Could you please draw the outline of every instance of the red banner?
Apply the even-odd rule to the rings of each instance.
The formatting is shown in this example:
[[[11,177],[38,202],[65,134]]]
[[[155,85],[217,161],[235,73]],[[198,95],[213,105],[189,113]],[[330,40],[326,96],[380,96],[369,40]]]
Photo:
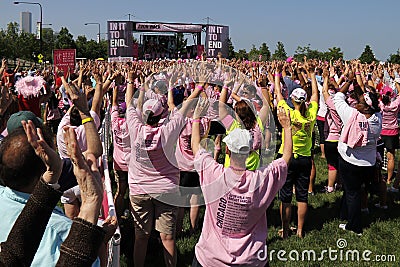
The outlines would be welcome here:
[[[64,72],[64,75],[66,75],[69,69],[71,73],[75,68],[76,58],[76,50],[74,49],[55,49],[57,50],[53,50],[53,59],[54,65]]]

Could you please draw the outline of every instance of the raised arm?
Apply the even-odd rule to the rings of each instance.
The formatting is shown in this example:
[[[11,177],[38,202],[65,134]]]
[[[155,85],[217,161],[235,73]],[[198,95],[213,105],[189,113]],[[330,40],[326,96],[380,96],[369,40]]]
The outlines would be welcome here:
[[[275,79],[274,86],[275,92],[277,99],[278,102],[282,100],[284,100],[284,98],[281,91],[280,81],[280,77],[283,65],[281,64],[283,63],[278,63],[278,64],[275,70]]]
[[[291,127],[290,114],[288,114],[286,110],[282,107],[279,107],[277,111],[278,119],[281,125],[284,130],[284,142],[283,153],[282,157],[286,162],[288,165],[292,156],[293,150],[292,130]]]
[[[312,94],[310,100],[311,101],[319,102],[318,101],[318,99],[319,93],[316,79],[315,72],[315,66],[311,61],[310,63],[306,63],[306,67],[311,78],[311,82]]]
[[[200,118],[202,114],[204,114],[207,109],[208,109],[209,105],[208,99],[205,97],[201,97],[198,102],[194,112],[193,119],[192,130],[191,145],[194,156],[198,152],[200,145],[201,138],[200,133]]]
[[[328,91],[329,81],[329,77],[328,70],[325,68],[324,68],[322,76],[323,76],[323,87],[322,92],[325,100],[326,102],[329,97],[330,96]]]

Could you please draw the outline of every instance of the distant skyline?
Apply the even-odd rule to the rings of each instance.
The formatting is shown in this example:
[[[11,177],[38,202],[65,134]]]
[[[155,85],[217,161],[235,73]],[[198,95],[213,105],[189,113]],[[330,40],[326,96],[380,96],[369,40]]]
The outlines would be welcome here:
[[[384,0],[380,1],[364,0],[340,0],[332,1],[314,0],[264,1],[258,0],[242,2],[238,4],[226,0],[214,1],[207,0],[199,1],[178,0],[164,1],[159,0],[147,1],[138,1],[118,0],[110,1],[100,0],[70,1],[52,0],[34,0],[41,3],[43,7],[43,24],[51,23],[54,30],[59,31],[63,26],[68,29],[75,39],[80,35],[86,35],[88,39],[96,40],[98,30],[96,25],[83,25],[88,22],[97,22],[101,24],[102,39],[106,38],[107,20],[128,20],[130,14],[131,21],[152,21],[167,22],[200,23],[206,24],[206,17],[210,17],[210,24],[222,24],[230,27],[230,34],[235,50],[243,49],[250,50],[253,44],[258,48],[263,42],[267,44],[272,54],[275,50],[277,42],[282,41],[288,55],[292,55],[298,46],[304,47],[310,44],[310,48],[321,51],[325,51],[334,46],[341,48],[344,53],[344,58],[358,58],[368,43],[371,47],[377,58],[382,61],[387,60],[390,54],[395,54],[400,47],[400,35],[395,31],[398,24],[397,18],[400,7],[400,0]],[[20,23],[20,12],[27,11],[32,13],[32,25],[36,25],[40,18],[39,6],[23,4],[15,5],[10,0],[0,0],[0,28],[6,29],[8,22],[15,22]],[[186,36],[191,41],[191,35]]]

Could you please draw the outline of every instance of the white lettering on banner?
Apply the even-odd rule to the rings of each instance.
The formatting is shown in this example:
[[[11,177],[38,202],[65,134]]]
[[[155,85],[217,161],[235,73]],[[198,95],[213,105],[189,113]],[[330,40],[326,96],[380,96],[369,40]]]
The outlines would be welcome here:
[[[125,39],[111,39],[110,42],[110,46],[113,47],[128,47],[125,43]]]
[[[124,31],[125,29],[126,23],[118,23],[119,27],[119,29],[120,31]]]
[[[209,41],[208,44],[208,48],[212,49],[221,48],[222,48],[222,42],[218,41]]]
[[[214,26],[208,26],[209,28],[209,33],[215,33],[216,31],[216,27]]]
[[[118,30],[118,24],[116,23],[110,23],[110,30],[114,31]]]

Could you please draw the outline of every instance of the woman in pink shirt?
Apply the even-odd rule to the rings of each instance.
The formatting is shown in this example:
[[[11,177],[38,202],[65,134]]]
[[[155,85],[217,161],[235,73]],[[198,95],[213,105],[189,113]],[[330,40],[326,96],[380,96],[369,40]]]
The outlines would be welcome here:
[[[400,97],[394,96],[392,88],[385,86],[382,90],[382,98],[379,104],[382,114],[382,126],[381,137],[385,147],[387,151],[387,157],[388,161],[387,166],[387,171],[388,175],[387,180],[387,184],[390,184],[392,182],[395,163],[395,151],[399,145],[399,134],[398,123],[397,119],[400,108]]]
[[[179,170],[177,166],[174,149],[181,131],[186,123],[185,118],[186,114],[190,109],[192,99],[196,98],[203,89],[203,84],[198,84],[195,90],[187,100],[183,102],[182,107],[178,110],[174,109],[172,90],[176,77],[174,73],[170,81],[170,90],[168,90],[168,103],[171,113],[168,119],[161,126],[159,123],[163,115],[164,108],[161,102],[155,99],[149,99],[143,105],[144,93],[144,88],[139,89],[138,105],[134,108],[133,97],[133,89],[134,71],[130,71],[128,75],[128,84],[126,96],[127,110],[126,114],[132,149],[128,169],[128,181],[135,229],[134,266],[144,266],[148,243],[154,220],[156,229],[159,233],[164,249],[164,259],[167,266],[176,266],[176,260],[175,233],[178,208],[170,204],[165,198],[171,197],[175,200],[179,182]]]
[[[268,257],[261,255],[268,255],[266,250],[267,228],[267,219],[265,215],[266,210],[285,181],[289,163],[292,153],[292,144],[290,118],[282,108],[278,112],[278,118],[285,130],[283,154],[282,158],[275,160],[266,168],[254,171],[246,170],[246,160],[251,149],[251,136],[248,130],[237,128],[223,139],[227,146],[227,152],[230,156],[230,166],[226,168],[221,164],[217,163],[207,151],[200,147],[200,117],[201,111],[204,107],[203,100],[200,100],[195,112],[192,135],[192,148],[195,155],[195,167],[200,177],[200,182],[206,203],[206,208],[201,236],[195,248],[195,255],[192,266],[211,266],[215,267],[230,266],[266,266]]]
[[[117,188],[114,201],[117,215],[118,219],[122,216],[125,209],[124,206],[124,198],[126,191],[128,188],[128,168],[129,158],[131,151],[130,142],[130,138],[128,129],[125,117],[126,109],[126,103],[124,102],[118,104],[118,93],[119,91],[118,86],[115,86],[113,90],[113,98],[111,114],[111,128],[112,128],[114,144],[113,155],[114,173],[117,184]]]

